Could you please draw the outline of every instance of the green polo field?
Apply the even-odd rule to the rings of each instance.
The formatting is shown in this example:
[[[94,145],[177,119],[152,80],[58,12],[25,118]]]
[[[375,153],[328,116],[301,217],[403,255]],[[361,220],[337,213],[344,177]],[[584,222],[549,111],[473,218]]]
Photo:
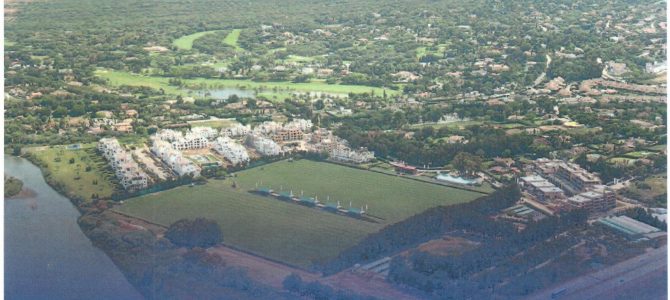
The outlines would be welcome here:
[[[147,219],[166,226],[182,218],[206,217],[217,220],[222,228],[225,243],[270,258],[301,267],[308,267],[312,262],[334,258],[339,252],[355,244],[368,234],[432,207],[470,201],[483,194],[410,180],[402,177],[392,176],[333,164],[303,160],[293,162],[282,161],[238,172],[236,177],[223,180],[211,180],[207,185],[178,188],[128,200],[116,210],[124,213]],[[350,203],[357,208],[367,205],[369,214],[378,218],[376,223],[357,219],[249,193],[257,185],[261,187],[269,187],[276,191],[291,191],[295,194],[316,197],[323,203],[340,201],[342,206],[348,207]]]

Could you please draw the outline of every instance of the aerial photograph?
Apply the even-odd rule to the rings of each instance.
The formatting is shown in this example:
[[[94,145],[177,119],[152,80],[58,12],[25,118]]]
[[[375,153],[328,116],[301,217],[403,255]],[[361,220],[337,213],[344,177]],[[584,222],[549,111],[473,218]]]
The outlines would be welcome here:
[[[0,293],[6,299],[107,299],[394,300],[399,299],[668,300],[667,181],[667,0],[14,0],[4,0],[3,73],[4,178],[2,279]]]

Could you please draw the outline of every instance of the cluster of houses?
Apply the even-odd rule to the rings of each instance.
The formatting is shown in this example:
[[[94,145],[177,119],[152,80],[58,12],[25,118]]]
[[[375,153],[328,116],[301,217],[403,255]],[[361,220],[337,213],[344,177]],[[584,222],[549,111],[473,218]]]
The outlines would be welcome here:
[[[120,183],[126,191],[135,191],[146,188],[148,185],[148,176],[133,159],[131,154],[124,149],[115,138],[103,138],[98,143],[97,148],[107,160],[114,171],[116,176]]]
[[[585,170],[578,165],[560,160],[552,160],[541,157],[532,164],[532,175],[520,178],[520,183],[524,191],[536,200],[546,205],[551,209],[558,211],[578,208],[587,210],[591,214],[608,211],[616,207],[616,194],[612,189],[602,184],[598,176]]]

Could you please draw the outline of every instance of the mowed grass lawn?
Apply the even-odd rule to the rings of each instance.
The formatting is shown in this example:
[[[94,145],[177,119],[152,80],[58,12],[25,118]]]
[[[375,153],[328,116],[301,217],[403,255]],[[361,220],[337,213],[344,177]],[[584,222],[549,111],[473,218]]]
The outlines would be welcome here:
[[[80,150],[70,150],[65,148],[65,146],[56,146],[52,148],[47,148],[43,147],[30,149],[28,151],[33,154],[46,165],[51,174],[53,180],[63,185],[68,193],[71,193],[84,199],[90,202],[92,194],[97,194],[102,198],[110,197],[114,189],[112,181],[114,175],[105,173],[106,167],[106,162],[103,157],[99,156],[95,152],[94,144],[84,144]],[[91,167],[91,171],[86,171],[87,166]],[[74,164],[69,162],[74,157]],[[97,180],[97,184],[93,183]]]
[[[243,50],[238,44],[238,40],[241,32],[241,29],[234,29],[228,34],[226,36],[222,42],[227,45],[233,46],[236,50],[240,51]]]
[[[219,30],[209,31],[199,32],[181,37],[173,41],[173,45],[180,49],[191,50],[193,45],[194,41],[208,34],[219,32]],[[236,50],[243,50],[237,43],[239,36],[241,32],[241,29],[233,29],[222,41],[222,43],[228,45],[235,47]]]
[[[187,123],[193,127],[211,127],[216,129],[225,128],[231,127],[240,123],[233,119],[211,119],[209,120],[188,121]]]
[[[181,37],[173,41],[173,45],[180,49],[188,50],[192,50],[193,43],[195,40],[208,34],[218,32],[216,31],[205,31],[203,32],[199,32]]]
[[[207,217],[218,221],[224,234],[224,242],[259,255],[302,267],[309,267],[312,262],[331,259],[343,250],[354,245],[367,235],[431,207],[471,201],[482,194],[418,182],[402,178],[326,163],[301,160],[292,162],[283,161],[239,172],[235,178],[219,181],[214,179],[204,186],[182,187],[128,200],[116,210],[167,225],[183,218]],[[293,190],[298,195],[302,189],[305,195],[316,196],[323,202],[329,195],[332,202],[339,200],[343,206],[348,206],[351,200],[356,207],[368,204],[370,213],[385,219],[377,223],[368,222],[266,197],[259,196],[248,192],[262,181],[264,186],[271,185],[273,189]],[[232,187],[233,179],[237,184],[237,188]]]
[[[220,79],[210,79],[201,78],[197,79],[183,79],[182,81],[187,85],[203,85],[214,88],[235,88],[258,89],[270,92],[277,88],[280,92],[285,91],[310,92],[317,92],[343,94],[353,93],[357,94],[366,93],[375,93],[375,95],[382,95],[385,89],[384,88],[354,85],[328,84],[323,81],[314,81],[307,83],[277,82],[258,82],[250,80]],[[165,77],[149,76],[138,75],[127,72],[108,70],[97,70],[96,75],[102,78],[107,79],[112,86],[119,86],[123,85],[134,86],[144,86],[156,89],[162,88],[167,93],[178,95],[187,95],[188,91],[168,84],[169,78]],[[401,92],[398,90],[394,90],[386,89],[387,95],[396,95]]]

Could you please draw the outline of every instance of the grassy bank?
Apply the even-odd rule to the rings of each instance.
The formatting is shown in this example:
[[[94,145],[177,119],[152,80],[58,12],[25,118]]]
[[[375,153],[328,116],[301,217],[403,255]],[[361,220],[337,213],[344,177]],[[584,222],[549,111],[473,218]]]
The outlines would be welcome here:
[[[95,153],[94,144],[84,144],[81,149],[72,150],[62,146],[28,148],[26,152],[33,156],[38,162],[43,171],[46,180],[51,182],[55,189],[60,190],[70,198],[74,197],[88,201],[92,200],[92,195],[96,194],[101,198],[107,198],[111,196],[115,188],[112,182],[113,174],[107,172],[107,165],[103,158]]]

